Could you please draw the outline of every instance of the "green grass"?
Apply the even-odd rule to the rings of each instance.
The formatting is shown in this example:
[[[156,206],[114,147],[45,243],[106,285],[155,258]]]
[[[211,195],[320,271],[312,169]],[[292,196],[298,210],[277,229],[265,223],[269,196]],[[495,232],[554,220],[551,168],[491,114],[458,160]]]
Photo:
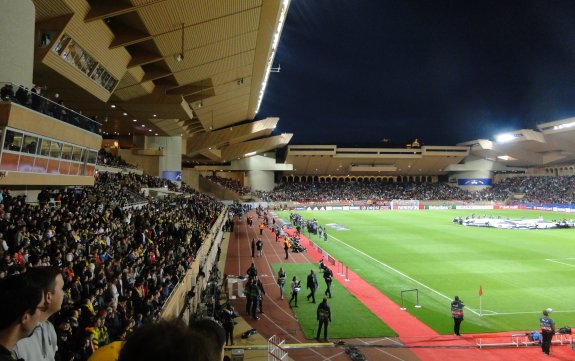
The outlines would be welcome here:
[[[419,288],[421,309],[412,308],[414,302],[408,302],[408,311],[441,334],[452,333],[449,304],[454,295],[459,295],[466,305],[464,332],[494,332],[538,328],[538,318],[543,308],[553,308],[552,316],[558,326],[575,324],[575,282],[575,229],[537,230],[520,230],[465,227],[451,223],[455,216],[465,217],[473,213],[501,215],[513,218],[536,218],[541,214],[545,219],[564,218],[565,214],[543,213],[528,211],[492,211],[434,210],[429,211],[308,211],[299,213],[306,219],[316,218],[321,225],[335,223],[349,230],[337,231],[328,227],[329,240],[326,244],[316,236],[311,237],[325,250],[383,293],[399,304],[401,290]],[[478,293],[481,284],[483,288],[482,313],[480,317],[480,299]],[[280,212],[280,218],[289,219],[289,212]]]
[[[394,332],[354,296],[350,293],[338,282],[334,279],[331,287],[333,298],[327,300],[332,313],[332,322],[328,328],[328,338],[344,338],[396,336]],[[289,263],[287,264],[276,264],[272,265],[275,275],[282,266],[288,275],[284,289],[284,294],[289,301],[291,290],[291,281],[294,275],[301,281],[302,288],[298,295],[298,307],[293,310],[307,339],[315,339],[318,323],[316,316],[317,305],[322,301],[326,287],[317,263]],[[307,276],[313,268],[318,278],[318,289],[316,293],[316,305],[306,300],[309,290],[305,288]],[[323,329],[321,335],[323,339]]]

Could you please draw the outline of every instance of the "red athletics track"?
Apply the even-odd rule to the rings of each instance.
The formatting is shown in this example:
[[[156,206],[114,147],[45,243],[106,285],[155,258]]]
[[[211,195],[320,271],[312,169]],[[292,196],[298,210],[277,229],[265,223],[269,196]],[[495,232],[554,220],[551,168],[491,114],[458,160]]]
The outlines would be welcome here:
[[[261,279],[267,293],[263,301],[264,314],[259,314],[260,320],[253,320],[245,313],[245,298],[232,300],[233,305],[245,321],[241,321],[235,328],[241,330],[240,326],[257,328],[259,340],[252,341],[253,336],[246,340],[240,338],[239,332],[235,332],[235,344],[240,347],[248,347],[255,344],[264,344],[265,340],[273,335],[277,335],[286,340],[286,344],[307,344],[316,341],[305,338],[298,322],[288,304],[289,297],[280,300],[279,290],[271,266],[272,264],[293,263],[304,263],[317,262],[305,253],[291,253],[286,261],[282,242],[275,242],[275,235],[266,227],[261,238],[264,244],[262,257],[254,257],[253,261],[258,269],[258,275]],[[252,261],[250,246],[251,239],[259,237],[258,221],[254,213],[254,224],[250,228],[246,224],[244,215],[242,223],[236,220],[233,233],[230,234],[228,244],[222,244],[222,255],[225,259],[224,273],[231,275],[245,275],[247,269]],[[393,346],[401,346],[400,341],[395,338],[375,338],[371,339],[350,339],[342,340],[350,344],[375,345],[380,345],[384,347],[372,347],[362,348],[361,352],[370,360],[414,361],[419,359],[411,350],[404,348],[389,348]],[[295,360],[310,361],[323,360],[346,361],[350,360],[343,347],[335,347],[331,344],[322,344],[322,347],[307,347],[300,349],[289,349],[289,358]],[[253,351],[246,351],[245,360],[268,360]],[[306,302],[304,297],[300,302]]]
[[[482,338],[483,343],[511,341],[511,332],[496,334],[465,334],[461,337],[446,335],[440,335],[408,313],[399,311],[399,306],[393,302],[350,270],[348,274],[349,282],[337,275],[337,269],[332,269],[337,280],[398,334],[400,338],[358,339],[347,339],[342,341],[355,345],[377,345],[381,347],[360,347],[361,352],[370,360],[421,360],[425,361],[468,360],[498,360],[513,361],[536,360],[575,360],[575,352],[568,346],[552,346],[552,357],[545,356],[538,347],[487,348],[479,349],[474,347],[478,339]],[[295,262],[316,263],[322,257],[307,238],[302,236],[302,242],[308,248],[306,253],[291,253],[286,261],[282,242],[275,242],[275,236],[269,229],[265,228],[261,237],[264,244],[262,257],[251,258],[250,242],[252,238],[260,238],[257,217],[253,212],[254,224],[249,228],[244,221],[235,223],[234,231],[230,236],[224,273],[233,275],[244,274],[253,260],[266,290],[264,301],[264,314],[260,314],[260,320],[253,320],[245,314],[245,299],[238,299],[233,301],[234,306],[243,318],[265,338],[277,335],[285,339],[287,344],[308,343],[312,341],[305,338],[293,313],[287,304],[287,298],[280,299],[275,277],[271,265],[275,263]],[[318,348],[310,347],[301,349],[289,349],[289,358],[296,360],[350,360],[343,347]],[[245,355],[251,360],[261,359],[250,357]]]

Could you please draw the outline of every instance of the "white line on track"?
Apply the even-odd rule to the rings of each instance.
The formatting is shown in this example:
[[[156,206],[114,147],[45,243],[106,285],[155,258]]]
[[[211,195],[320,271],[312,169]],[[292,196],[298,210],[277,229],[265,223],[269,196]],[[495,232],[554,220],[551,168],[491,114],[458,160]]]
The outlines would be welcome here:
[[[290,338],[299,343],[304,343],[309,341],[302,336],[301,340],[297,335],[294,335],[277,323],[265,313],[259,315],[260,317],[264,317],[278,329],[281,330],[286,338]],[[295,314],[290,311],[288,312],[285,306],[283,306],[272,296],[266,292],[265,297],[270,303],[274,304],[275,308],[299,323],[299,322]],[[265,252],[262,252],[265,263],[265,267],[267,267],[271,277],[275,280],[274,272],[271,266],[271,262]],[[246,226],[247,230],[248,242],[250,242],[250,232],[253,233],[254,239],[261,239],[259,233],[259,229],[254,229],[254,226],[248,227]],[[267,242],[267,248],[272,246],[268,232],[264,232],[263,237]],[[319,357],[324,359],[324,356],[315,349],[311,348],[309,350]],[[273,246],[274,252],[281,262],[281,258],[276,251],[276,247]],[[255,259],[256,257],[261,258],[257,256],[253,258]],[[276,287],[277,283],[274,282]],[[266,247],[265,243],[263,247]],[[274,239],[274,243],[276,243]],[[300,328],[301,330],[301,323]]]
[[[405,360],[399,357],[398,356],[386,351],[382,348],[376,348],[376,350],[394,359],[402,361]],[[357,339],[358,341],[368,345],[372,344],[372,342],[368,342],[362,339]],[[381,341],[381,339],[380,339],[376,340],[374,341],[377,342]],[[388,338],[387,338],[385,339],[392,340]]]

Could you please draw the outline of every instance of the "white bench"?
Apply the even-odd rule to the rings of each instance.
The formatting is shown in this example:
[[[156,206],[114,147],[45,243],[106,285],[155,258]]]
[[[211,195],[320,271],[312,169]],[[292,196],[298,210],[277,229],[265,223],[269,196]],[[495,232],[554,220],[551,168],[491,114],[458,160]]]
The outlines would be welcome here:
[[[517,347],[522,346],[532,346],[540,344],[528,339],[528,333],[519,333],[511,335],[511,342],[498,342],[484,343],[482,338],[476,339],[476,345],[478,348],[489,347],[504,347],[513,346]],[[569,345],[573,346],[573,339],[571,334],[562,334],[556,332],[552,340],[553,344],[565,345]]]
[[[524,346],[538,345],[539,343],[529,340],[528,335],[529,334],[523,333],[519,334],[511,334],[512,340],[512,344],[518,347],[521,345]],[[566,344],[571,345],[573,344],[572,334],[565,334],[556,332],[552,340],[552,343],[562,345]]]

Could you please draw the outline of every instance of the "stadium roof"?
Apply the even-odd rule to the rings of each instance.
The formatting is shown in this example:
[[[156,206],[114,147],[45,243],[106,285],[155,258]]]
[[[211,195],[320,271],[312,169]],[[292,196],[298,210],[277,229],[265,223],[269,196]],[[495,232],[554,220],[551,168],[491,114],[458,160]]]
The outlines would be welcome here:
[[[575,163],[575,118],[568,118],[538,125],[538,130],[522,129],[497,135],[494,140],[480,139],[457,144],[461,146],[469,146],[472,155],[499,163],[508,167],[515,167],[532,168],[554,166]]]
[[[428,175],[443,175],[455,172],[475,170],[503,171],[519,171],[531,168],[555,167],[575,164],[575,118],[568,118],[538,125],[538,130],[522,129],[495,135],[494,140],[480,139],[460,143],[455,146],[424,146],[420,148],[339,148],[335,145],[289,145],[285,163],[293,164],[293,169],[290,173],[294,175],[373,175],[384,176],[405,175],[409,176]],[[481,163],[473,165],[463,165],[466,159],[484,159],[492,164]]]
[[[427,146],[411,148],[339,148],[334,145],[292,145],[287,148],[286,163],[293,164],[293,171],[288,173],[295,175],[331,175],[335,176],[348,175],[365,175],[388,176],[402,175],[415,176],[426,176],[446,174],[448,166],[459,163],[469,155],[469,147],[463,146]]]
[[[34,81],[48,87],[47,95],[58,93],[66,105],[89,116],[97,116],[107,134],[116,137],[140,135],[182,136],[186,139],[183,154],[183,161],[225,162],[271,151],[289,144],[293,134],[272,135],[280,119],[276,117],[254,121],[267,81],[290,2],[286,0],[244,0],[240,1],[186,0],[33,0],[36,7],[36,26],[39,31],[50,35],[50,45],[43,50],[39,46],[35,55]],[[335,145],[321,146],[289,146],[285,163],[293,164],[293,174],[318,174],[439,175],[458,170],[456,166],[469,155],[498,163],[496,169],[555,166],[575,162],[575,117],[539,125],[538,130],[523,129],[511,132],[507,139],[492,140],[480,139],[449,146],[428,146],[409,148],[339,148]],[[119,81],[110,93],[76,68],[85,60],[81,53],[87,54]],[[53,49],[65,35],[73,39],[77,46],[69,49],[80,61],[65,59]]]
[[[145,135],[184,136],[189,147],[193,145],[191,152],[183,151],[190,158],[208,158],[214,161],[240,157],[253,152],[264,152],[288,144],[291,134],[271,136],[278,118],[253,122],[262,99],[289,4],[287,0],[253,0],[231,1],[196,0],[33,0],[36,10],[36,27],[51,41],[48,47],[35,53],[34,82],[48,87],[47,95],[58,93],[68,107],[82,111],[87,116],[96,116],[103,125],[104,135],[123,136]],[[111,92],[95,84],[93,75],[78,70],[86,64],[86,55],[103,67],[118,82]],[[57,53],[56,48],[65,35],[72,39],[63,53]],[[205,146],[198,150],[198,144]]]

